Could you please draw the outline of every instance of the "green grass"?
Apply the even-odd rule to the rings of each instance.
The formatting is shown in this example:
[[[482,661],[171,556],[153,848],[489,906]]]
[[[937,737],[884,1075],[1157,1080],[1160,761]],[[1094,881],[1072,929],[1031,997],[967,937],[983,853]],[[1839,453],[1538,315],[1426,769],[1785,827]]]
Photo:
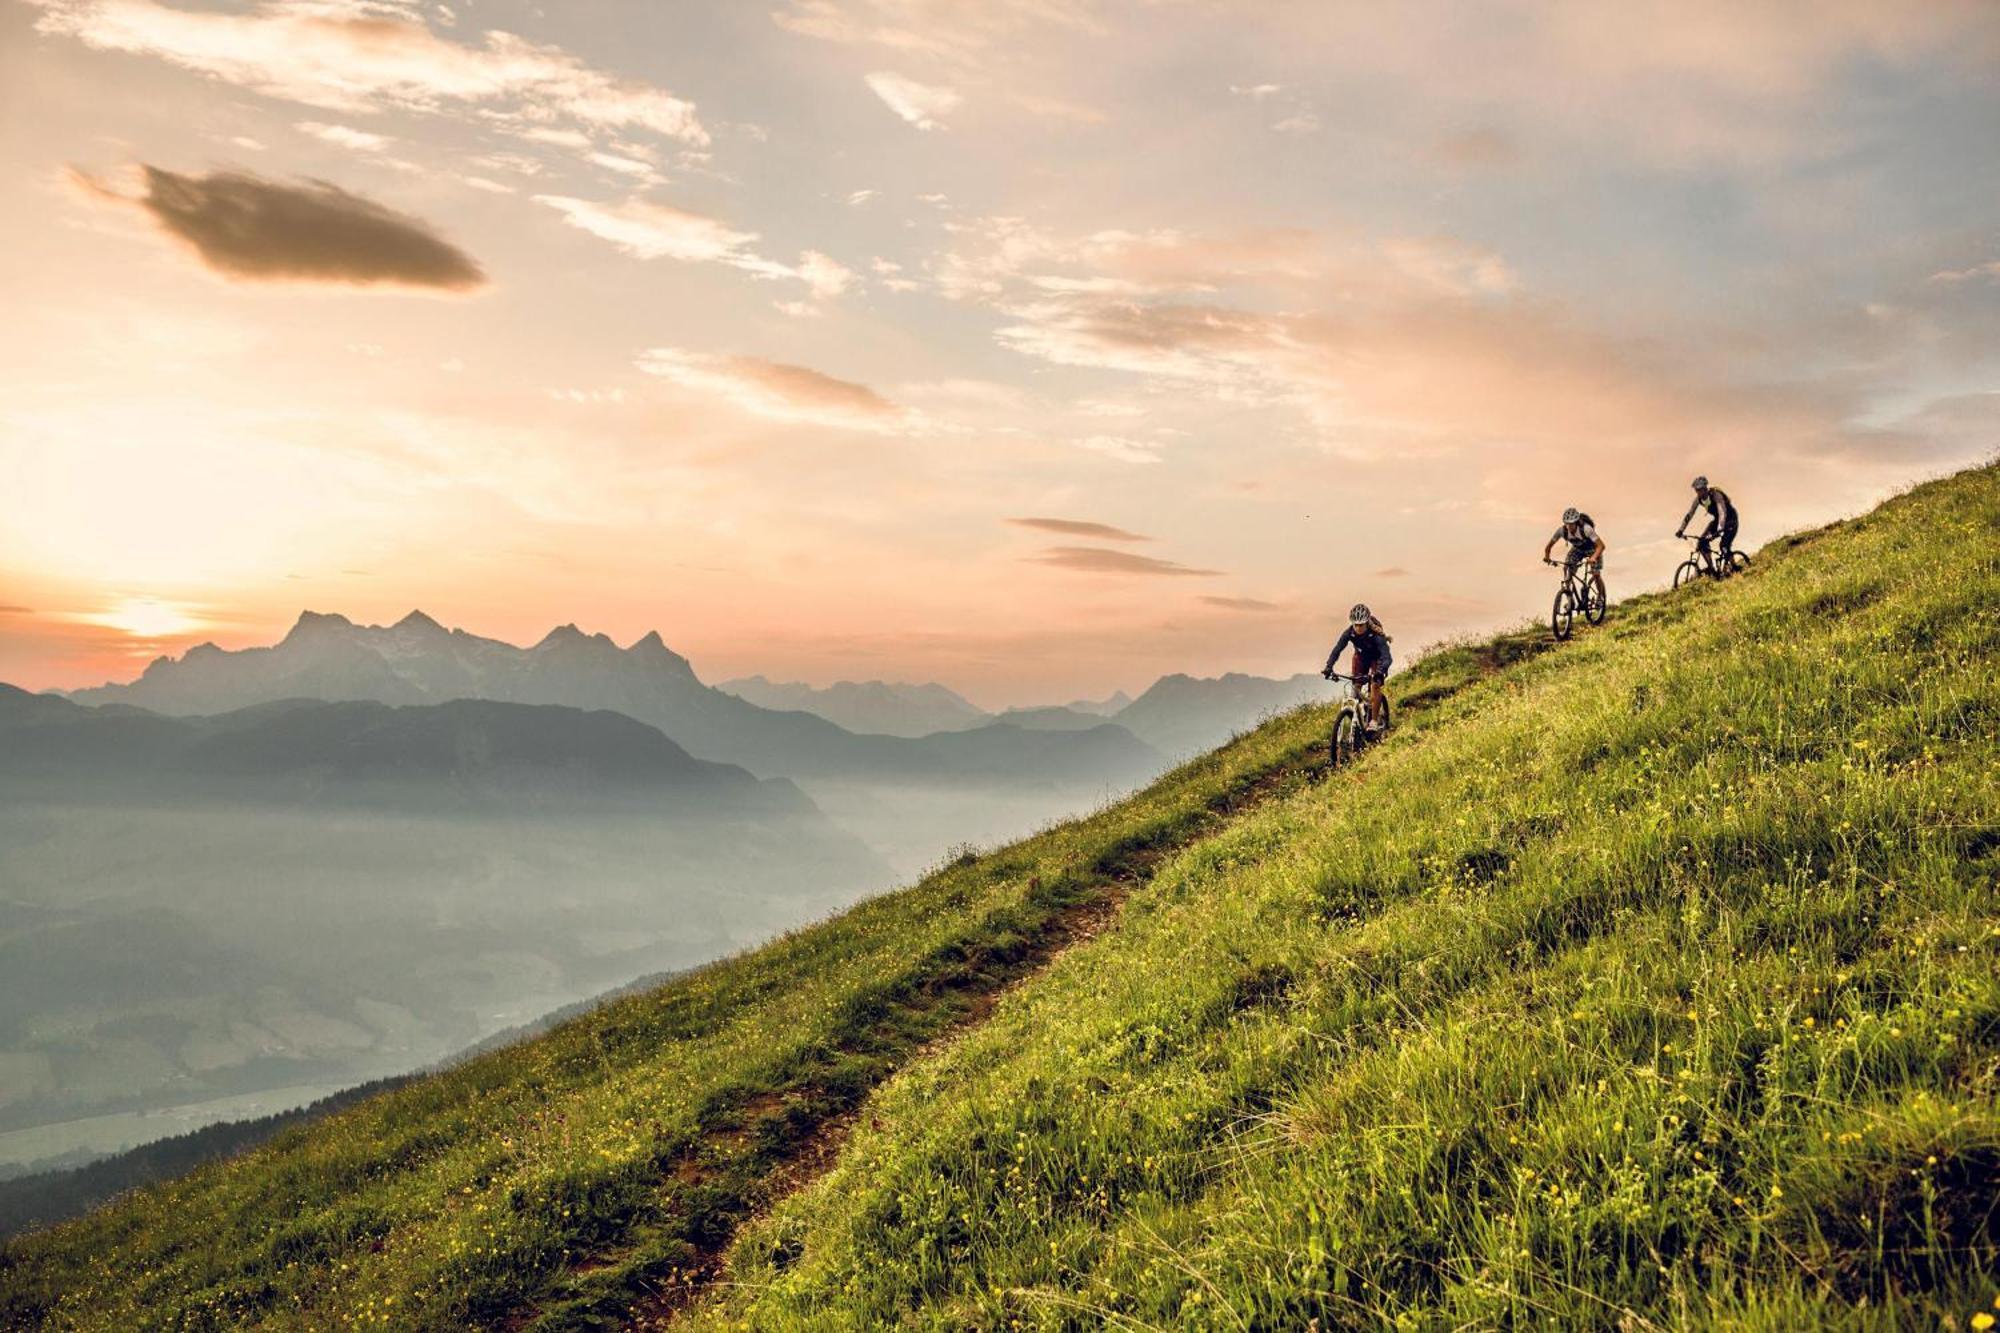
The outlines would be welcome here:
[[[1327,710],[1290,714],[1098,815],[945,868],[911,889],[42,1235],[0,1253],[0,1324],[88,1327],[587,1325],[648,1304],[688,1271],[700,1280],[690,1320],[722,1327],[1407,1327],[1962,1326],[1993,1302],[2000,1243],[2000,903],[2000,757],[2000,473],[1989,467],[1920,488],[1870,515],[1766,550],[1750,577],[1632,601],[1555,653],[1530,631],[1433,655],[1395,683],[1402,726],[1349,773],[1311,784],[1300,773]]]

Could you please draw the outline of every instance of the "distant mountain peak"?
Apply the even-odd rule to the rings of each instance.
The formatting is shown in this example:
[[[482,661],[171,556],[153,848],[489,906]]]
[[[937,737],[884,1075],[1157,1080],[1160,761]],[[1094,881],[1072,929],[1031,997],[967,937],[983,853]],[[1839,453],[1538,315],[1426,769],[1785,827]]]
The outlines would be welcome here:
[[[419,609],[413,609],[393,626],[397,630],[417,631],[441,634],[447,632],[440,623]]]
[[[321,613],[309,610],[302,610],[297,620],[280,644],[290,644],[334,632],[354,629],[353,623],[344,615],[337,613]]]

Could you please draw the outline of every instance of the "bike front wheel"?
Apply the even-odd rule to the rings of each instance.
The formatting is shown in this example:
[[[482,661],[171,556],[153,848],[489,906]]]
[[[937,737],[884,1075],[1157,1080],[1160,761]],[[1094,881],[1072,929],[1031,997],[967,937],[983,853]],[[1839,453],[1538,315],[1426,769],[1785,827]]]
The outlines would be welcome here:
[[[1551,627],[1556,640],[1566,640],[1572,632],[1575,609],[1574,598],[1570,591],[1566,588],[1556,594],[1551,616]]]
[[[1601,581],[1601,576],[1594,576],[1585,582],[1583,590],[1583,607],[1588,623],[1594,626],[1602,623],[1605,617],[1607,608],[1607,597]]]
[[[1352,762],[1359,748],[1360,734],[1358,715],[1353,708],[1343,708],[1335,722],[1330,742],[1329,767],[1335,769],[1344,767]]]
[[[1673,577],[1672,586],[1677,589],[1687,583],[1691,582],[1700,575],[1701,571],[1700,567],[1694,559],[1685,560],[1676,570]]]

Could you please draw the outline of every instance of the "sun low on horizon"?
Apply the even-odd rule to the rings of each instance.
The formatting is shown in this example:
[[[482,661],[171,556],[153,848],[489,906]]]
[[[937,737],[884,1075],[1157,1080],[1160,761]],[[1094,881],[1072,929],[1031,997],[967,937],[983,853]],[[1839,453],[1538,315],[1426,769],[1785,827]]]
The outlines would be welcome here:
[[[37,691],[132,679],[157,655],[277,642],[305,609],[389,625],[409,612],[518,644],[570,623],[628,644],[655,630],[705,678],[940,680],[986,707],[1136,692],[1161,674],[1314,670],[1352,602],[1367,601],[1408,646],[1535,616],[1554,587],[1539,553],[1566,505],[1594,515],[1615,596],[1665,582],[1695,472],[1728,486],[1751,545],[1994,455],[2000,411],[2000,13],[1989,2],[1414,5],[1026,0],[775,0],[771,5],[529,4],[498,0],[0,0],[0,297],[0,680]]]

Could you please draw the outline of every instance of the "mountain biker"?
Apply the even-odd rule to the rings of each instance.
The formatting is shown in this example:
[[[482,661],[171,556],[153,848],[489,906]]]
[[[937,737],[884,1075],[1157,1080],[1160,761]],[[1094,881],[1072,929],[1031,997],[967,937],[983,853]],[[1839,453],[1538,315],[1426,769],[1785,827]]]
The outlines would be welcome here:
[[[1558,541],[1568,542],[1566,558],[1561,564],[1567,574],[1580,562],[1587,562],[1599,597],[1604,595],[1601,568],[1606,545],[1590,516],[1574,507],[1563,510],[1560,524],[1545,545],[1542,560],[1551,565],[1559,563],[1550,559],[1550,552]]]
[[[1321,675],[1330,679],[1336,676],[1339,656],[1351,644],[1354,650],[1352,675],[1367,683],[1370,689],[1370,730],[1381,730],[1384,714],[1383,681],[1392,664],[1391,639],[1365,603],[1351,607],[1348,623],[1330,653]]]
[[[1696,476],[1691,484],[1696,495],[1676,533],[1677,538],[1685,538],[1686,528],[1699,508],[1707,507],[1710,516],[1708,525],[1699,540],[1705,545],[1710,538],[1720,537],[1720,569],[1728,569],[1738,525],[1738,515],[1728,495],[1719,488],[1711,486],[1706,476]]]

